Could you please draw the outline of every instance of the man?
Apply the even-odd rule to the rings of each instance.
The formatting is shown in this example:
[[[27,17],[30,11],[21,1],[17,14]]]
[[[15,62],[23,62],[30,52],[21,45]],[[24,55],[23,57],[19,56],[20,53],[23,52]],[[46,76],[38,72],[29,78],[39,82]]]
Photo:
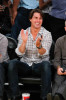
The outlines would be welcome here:
[[[66,0],[63,0],[63,3],[62,0],[51,0],[52,2],[52,8],[50,12],[49,11],[49,15],[46,20],[47,20],[48,24],[48,29],[47,26],[45,28],[51,32],[53,40],[54,40],[55,43],[57,39],[62,36],[66,34],[64,29],[64,25],[66,18]]]
[[[5,73],[4,70],[5,72],[4,68],[5,63],[7,66],[6,61],[7,63],[9,59],[7,51],[8,41],[6,37],[0,33],[0,100],[3,100],[3,96],[4,88],[4,76]]]
[[[19,36],[19,33],[22,28],[25,29],[30,26],[29,18],[29,14],[31,10],[37,8],[39,5],[39,1],[37,0],[16,0],[18,1],[14,0],[13,1],[13,4],[12,13],[13,11],[12,15],[12,19],[11,19],[13,27],[12,26],[11,37],[12,37],[17,40],[18,34]],[[12,0],[11,0],[11,1],[12,1]]]
[[[52,99],[50,94],[48,94],[48,100],[66,100],[66,35],[63,36],[57,39],[55,46],[55,50],[54,53],[55,55],[54,60],[54,64],[55,68],[57,71],[55,75],[54,84],[53,82],[52,91],[52,96],[54,96],[54,99]],[[66,25],[65,27],[65,32],[66,30]]]
[[[42,100],[46,100],[46,96],[51,90],[51,68],[49,60],[49,52],[52,42],[52,37],[50,32],[45,29],[46,28],[41,27],[43,20],[43,18],[41,10],[37,9],[35,9],[31,11],[29,19],[31,23],[31,27],[30,27],[25,30],[22,29],[18,38],[18,47],[16,49],[17,56],[18,55],[22,57],[20,61],[16,60],[12,60],[9,64],[8,70],[8,74],[10,87],[12,97],[17,98],[15,97],[19,94],[18,79],[18,74],[22,73],[20,74],[23,76],[25,76],[33,74],[39,76],[40,74],[42,82],[41,95]]]

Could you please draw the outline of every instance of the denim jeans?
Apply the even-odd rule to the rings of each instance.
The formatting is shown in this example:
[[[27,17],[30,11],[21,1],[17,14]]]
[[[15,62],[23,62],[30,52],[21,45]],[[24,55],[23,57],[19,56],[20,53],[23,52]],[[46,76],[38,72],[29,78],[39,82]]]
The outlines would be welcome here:
[[[4,62],[2,63],[0,63],[0,97],[4,96],[3,95],[4,89],[4,83],[6,76],[7,71],[8,63]]]
[[[0,96],[4,96],[3,95],[4,83],[4,69],[2,65],[2,63],[0,63]]]
[[[15,24],[12,26],[11,33],[11,37],[15,39],[16,41],[17,39],[17,38],[21,30],[21,29],[25,29],[29,27],[30,26],[29,15],[29,14],[31,10],[23,8],[24,7],[20,7],[18,10],[18,13],[15,20]]]
[[[49,92],[51,92],[51,67],[49,62],[48,61],[44,61],[40,63],[36,64],[34,62],[32,66],[27,65],[27,64],[17,60],[13,60],[11,61],[10,61],[8,69],[8,75],[10,87],[11,92],[12,96],[15,96],[19,94],[18,79],[19,75],[23,77],[24,76],[25,77],[29,75],[30,77],[31,74],[37,76],[41,76],[42,87],[41,88],[41,97],[44,98],[46,97]]]

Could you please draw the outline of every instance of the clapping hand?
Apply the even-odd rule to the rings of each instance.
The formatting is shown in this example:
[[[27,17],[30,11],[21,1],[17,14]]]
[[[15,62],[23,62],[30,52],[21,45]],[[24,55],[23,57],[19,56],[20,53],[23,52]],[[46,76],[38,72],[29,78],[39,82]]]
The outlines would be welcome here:
[[[40,38],[39,36],[38,39],[36,41],[36,47],[38,47],[42,44],[41,43],[43,37],[42,34]]]
[[[26,43],[28,39],[28,32],[27,30],[25,35],[23,28],[21,31],[21,37],[24,43]]]

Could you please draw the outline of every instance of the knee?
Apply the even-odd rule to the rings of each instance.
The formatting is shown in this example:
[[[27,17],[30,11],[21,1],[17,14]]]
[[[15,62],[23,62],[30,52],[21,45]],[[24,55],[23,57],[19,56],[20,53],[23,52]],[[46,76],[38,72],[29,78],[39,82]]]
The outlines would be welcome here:
[[[12,60],[9,62],[8,71],[13,71],[16,67],[16,60]]]
[[[0,71],[3,71],[4,69],[3,65],[0,63]]]
[[[49,62],[47,61],[43,61],[42,64],[42,70],[44,70],[44,72],[51,72],[51,67]]]

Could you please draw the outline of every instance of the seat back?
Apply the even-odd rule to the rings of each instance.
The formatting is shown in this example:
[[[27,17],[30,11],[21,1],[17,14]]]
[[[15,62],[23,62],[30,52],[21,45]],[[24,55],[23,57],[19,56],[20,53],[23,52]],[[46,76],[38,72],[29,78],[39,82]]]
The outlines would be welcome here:
[[[7,37],[8,41],[8,54],[10,58],[10,60],[15,59],[13,58],[17,58],[17,56],[15,52],[16,46],[17,48],[17,44],[16,40],[10,37]]]

